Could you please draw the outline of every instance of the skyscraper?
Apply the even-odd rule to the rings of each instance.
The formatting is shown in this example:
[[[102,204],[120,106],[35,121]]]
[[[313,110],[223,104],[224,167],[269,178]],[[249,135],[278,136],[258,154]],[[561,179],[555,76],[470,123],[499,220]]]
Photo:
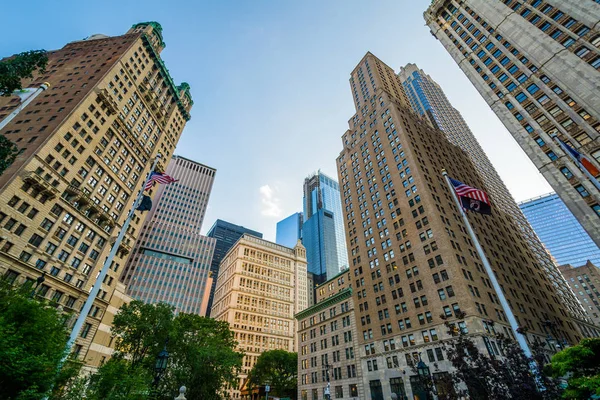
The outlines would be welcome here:
[[[556,135],[571,146],[588,155],[597,162],[600,157],[600,85],[600,32],[596,26],[600,16],[600,4],[593,1],[578,2],[553,0],[509,0],[467,0],[458,4],[448,0],[435,0],[425,13],[425,19],[435,37],[439,40],[484,98],[528,156],[595,242],[600,246],[600,192],[551,138]]]
[[[398,75],[408,96],[411,106],[416,113],[426,117],[432,126],[441,130],[445,135],[447,140],[464,151],[470,159],[481,177],[487,189],[494,199],[495,205],[511,217],[518,228],[517,230],[523,237],[529,245],[538,262],[545,270],[547,275],[558,290],[560,296],[574,315],[581,317],[581,308],[569,287],[559,272],[551,257],[540,241],[487,156],[459,112],[450,103],[439,85],[428,75],[414,64],[409,64],[401,69]]]
[[[212,283],[207,308],[207,316],[210,316],[219,272],[219,267],[224,257],[231,248],[245,233],[262,239],[262,233],[218,219],[217,219],[209,231],[207,236],[216,240],[211,266],[211,273]]]
[[[501,305],[461,220],[449,189],[441,174],[443,168],[452,177],[475,187],[488,189],[467,153],[448,141],[444,132],[433,128],[413,111],[400,80],[393,70],[368,52],[351,74],[350,83],[357,112],[349,121],[349,128],[342,137],[343,148],[337,160],[338,172],[342,193],[354,303],[359,333],[365,398],[390,398],[391,390],[427,398],[410,368],[421,358],[431,366],[434,362],[442,375],[451,367],[440,343],[452,337],[454,328],[472,336],[483,351],[493,355],[499,354],[495,332],[514,337]],[[490,193],[493,211],[489,217],[469,212],[469,217],[519,325],[527,330],[528,340],[542,340],[547,336],[546,319],[557,323],[556,336],[575,343],[588,332],[598,335],[598,330],[585,330],[567,314],[545,271],[537,262],[529,246],[519,234],[514,222],[497,204]],[[324,365],[318,364],[316,369],[324,369]]]
[[[546,195],[537,197],[518,203],[520,207],[538,236],[555,259],[558,265],[564,265],[569,264],[575,267],[584,266],[589,259],[593,264],[600,265],[600,249],[591,239],[587,233],[558,196],[554,192]]]
[[[570,265],[560,265],[560,270],[563,274],[586,311],[588,315],[596,326],[600,326],[600,268],[588,261],[584,266],[574,267]]]
[[[244,358],[238,386],[231,389],[231,398],[240,398],[240,391],[246,387],[246,378],[262,352],[269,350],[281,349],[291,352],[296,352],[298,323],[293,316],[308,307],[306,253],[304,247],[298,242],[293,249],[282,246],[245,233],[226,254],[221,264],[214,300],[212,315],[215,319],[228,322],[238,344],[238,349],[244,352]]]
[[[153,201],[153,205],[147,216],[132,254],[123,272],[123,280],[128,286],[128,294],[147,303],[163,302],[173,305],[177,311],[204,315],[207,310],[200,310],[205,290],[210,290],[210,286],[206,287],[216,240],[200,234],[216,171],[212,168],[180,156],[174,156],[166,169],[166,173],[179,181],[168,185],[159,185]]]
[[[321,282],[330,277],[337,275],[340,271],[348,267],[348,259],[346,247],[339,185],[336,181],[319,171],[311,177],[305,179],[304,186],[304,210],[303,243],[307,250],[309,272],[314,273],[316,282]]]
[[[45,281],[37,294],[54,301],[66,310],[76,313],[80,310],[150,168],[152,160],[160,152],[166,165],[169,161],[187,120],[193,103],[187,83],[176,86],[160,56],[164,45],[161,25],[155,22],[134,24],[125,35],[113,37],[98,35],[70,43],[61,49],[49,52],[46,72],[25,80],[22,87],[36,87],[47,81],[52,86],[21,111],[1,132],[24,151],[0,178],[0,217],[4,230],[0,247],[0,273],[10,273],[17,282],[34,280],[46,271]],[[132,222],[102,285],[98,296],[73,350],[85,364],[99,366],[110,354],[111,339],[110,326],[100,321],[112,321],[111,315],[123,302],[123,295],[115,293],[119,276],[142,224],[139,213]],[[0,98],[0,120],[20,103],[15,98]]]
[[[276,234],[276,243],[288,247],[293,248],[298,240],[302,239],[303,213],[299,212],[293,214],[277,223]]]

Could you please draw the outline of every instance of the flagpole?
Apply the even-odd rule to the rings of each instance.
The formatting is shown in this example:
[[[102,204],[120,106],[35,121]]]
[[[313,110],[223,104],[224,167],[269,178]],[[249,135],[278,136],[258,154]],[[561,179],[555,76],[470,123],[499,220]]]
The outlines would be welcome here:
[[[600,182],[584,167],[580,161],[576,159],[572,153],[566,149],[559,139],[557,135],[551,136],[551,138],[558,144],[561,149],[578,167],[588,178],[596,188],[596,189],[600,190]]]
[[[463,208],[445,170],[442,170],[442,174],[448,186],[461,215],[464,223],[487,273],[503,309],[504,313],[505,313],[519,345],[527,358],[532,358],[532,353],[524,336],[517,331],[518,327],[515,317],[505,297],[488,260],[475,234]]]
[[[128,227],[135,212],[141,201],[147,183],[152,173],[155,169],[157,164],[161,157],[160,153],[158,153],[139,193],[120,231],[104,264],[102,269],[97,277],[93,286],[83,307],[80,312],[71,332],[66,348],[66,352],[61,361],[61,367],[71,353],[71,349],[75,342],[88,315],[97,296],[103,281],[109,269],[121,243],[126,233]]]

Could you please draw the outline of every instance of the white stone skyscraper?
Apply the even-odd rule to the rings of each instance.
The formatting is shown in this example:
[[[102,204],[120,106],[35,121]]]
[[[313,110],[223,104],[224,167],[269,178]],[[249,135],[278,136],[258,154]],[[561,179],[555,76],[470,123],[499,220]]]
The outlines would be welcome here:
[[[410,64],[400,69],[399,76],[414,111],[423,116],[433,126],[444,132],[449,142],[462,149],[469,157],[485,184],[487,190],[496,206],[512,218],[515,225],[519,230],[540,264],[546,271],[548,276],[557,288],[563,301],[575,318],[580,319],[585,319],[583,310],[566,282],[558,270],[552,258],[537,236],[472,132],[458,111],[451,104],[438,84],[428,75],[414,64]]]
[[[216,240],[200,234],[216,170],[212,168],[179,156],[174,156],[165,172],[179,181],[166,185],[156,185],[157,189],[152,208],[147,216],[132,255],[129,259],[122,278],[128,286],[128,294],[137,299],[150,303],[166,302],[176,307],[176,311],[204,315],[206,311],[201,309],[205,290],[211,290],[207,283]]]
[[[599,167],[600,151],[600,4],[593,0],[466,0],[462,1],[434,0],[425,13],[425,20],[435,38],[439,40],[476,88],[534,164],[596,243],[600,246],[600,191],[565,153],[552,137],[557,136],[572,147],[585,154]]]

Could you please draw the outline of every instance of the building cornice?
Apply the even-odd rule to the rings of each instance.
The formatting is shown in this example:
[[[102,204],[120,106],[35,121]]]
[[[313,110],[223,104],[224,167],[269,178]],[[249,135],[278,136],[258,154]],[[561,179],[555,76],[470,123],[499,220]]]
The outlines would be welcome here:
[[[320,302],[315,305],[300,312],[295,315],[295,318],[298,320],[304,319],[309,316],[317,313],[322,310],[327,308],[339,302],[351,297],[353,292],[351,288],[346,288],[338,293]]]

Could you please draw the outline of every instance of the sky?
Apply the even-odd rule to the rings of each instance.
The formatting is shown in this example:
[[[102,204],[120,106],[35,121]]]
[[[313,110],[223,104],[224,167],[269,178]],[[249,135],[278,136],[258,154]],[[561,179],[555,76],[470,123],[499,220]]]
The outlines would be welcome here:
[[[276,222],[302,209],[302,186],[304,178],[319,170],[337,179],[335,160],[342,148],[341,136],[348,128],[348,121],[355,113],[349,82],[350,73],[366,52],[370,51],[395,70],[410,62],[415,63],[438,82],[455,108],[459,110],[517,201],[547,193],[552,190],[469,81],[425,25],[422,14],[429,4],[429,0],[340,0],[138,1],[50,1],[5,2],[2,7],[3,22],[0,26],[0,57],[32,49],[59,49],[67,43],[97,33],[113,36],[123,34],[136,22],[157,21],[162,25],[166,47],[161,55],[176,83],[189,82],[194,103],[190,116],[175,153],[218,169],[203,228],[205,233],[217,218],[260,231],[267,240],[275,240]]]

